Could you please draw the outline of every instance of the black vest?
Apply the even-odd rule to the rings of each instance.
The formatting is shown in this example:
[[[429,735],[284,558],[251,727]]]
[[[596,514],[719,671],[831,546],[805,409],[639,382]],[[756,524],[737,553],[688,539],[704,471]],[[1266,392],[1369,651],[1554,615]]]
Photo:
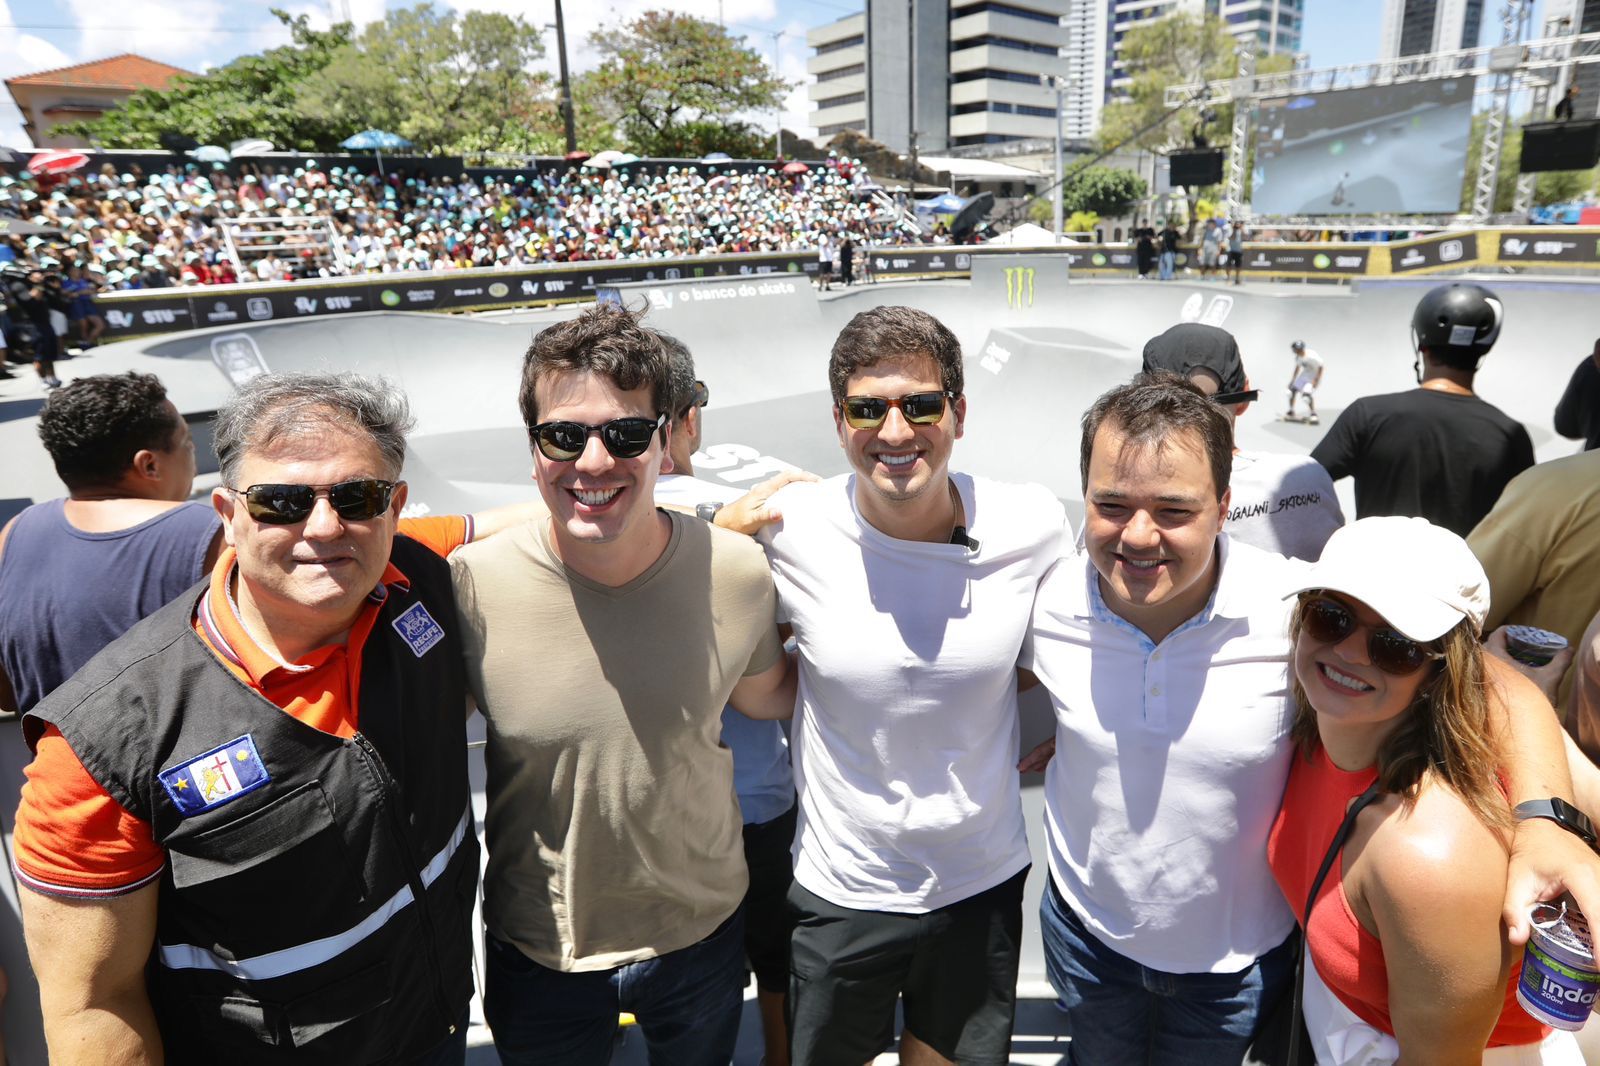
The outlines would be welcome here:
[[[204,583],[134,627],[33,710],[23,722],[30,743],[54,723],[92,776],[127,810],[150,824],[169,861],[161,876],[157,941],[147,980],[170,1063],[401,1063],[441,1043],[465,1017],[471,993],[471,922],[479,868],[467,775],[464,671],[447,564],[416,542],[397,536],[391,558],[412,583],[409,591],[391,587],[362,653],[358,736],[343,740],[299,722],[243,684],[201,641],[191,625]]]

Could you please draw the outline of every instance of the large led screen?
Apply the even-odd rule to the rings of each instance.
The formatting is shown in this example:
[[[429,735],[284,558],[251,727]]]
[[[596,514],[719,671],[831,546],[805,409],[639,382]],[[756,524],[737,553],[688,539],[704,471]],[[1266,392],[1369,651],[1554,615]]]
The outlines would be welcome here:
[[[1471,121],[1473,78],[1465,77],[1306,94],[1261,101],[1257,117],[1257,145],[1251,204],[1256,215],[1317,215],[1399,213],[1452,213],[1459,212]]]

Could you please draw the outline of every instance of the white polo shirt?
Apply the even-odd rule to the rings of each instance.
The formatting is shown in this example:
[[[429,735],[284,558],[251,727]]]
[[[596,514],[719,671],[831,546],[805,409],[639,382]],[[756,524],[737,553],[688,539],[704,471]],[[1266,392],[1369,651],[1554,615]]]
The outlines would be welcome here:
[[[976,548],[893,539],[866,522],[855,509],[854,475],[786,486],[773,500],[784,520],[762,532],[779,596],[778,617],[792,624],[799,652],[799,693],[790,738],[799,800],[795,878],[805,888],[839,907],[920,914],[969,898],[1007,880],[1030,864],[1017,767],[1019,735],[1015,668],[1039,582],[1059,553],[1067,523],[1061,503],[1042,486],[1007,484],[953,473]]]
[[[1266,842],[1288,775],[1292,714],[1287,682],[1289,601],[1282,598],[1304,565],[1221,536],[1219,582],[1207,607],[1157,644],[1105,605],[1093,565],[1084,553],[1062,559],[1041,584],[1023,660],[1050,690],[1057,720],[1057,751],[1045,775],[1046,821],[1052,882],[1089,930],[1113,950],[1147,967],[1174,973],[1237,972],[1283,941],[1295,923],[1267,865]]]

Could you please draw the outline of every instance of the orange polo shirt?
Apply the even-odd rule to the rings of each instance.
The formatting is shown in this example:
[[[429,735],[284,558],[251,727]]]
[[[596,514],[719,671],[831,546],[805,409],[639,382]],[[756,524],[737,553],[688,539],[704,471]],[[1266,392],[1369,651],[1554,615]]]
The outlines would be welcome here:
[[[53,724],[42,735],[26,774],[13,837],[13,861],[19,881],[41,893],[97,899],[132,892],[158,877],[166,862],[165,851],[154,841],[149,824],[123,809],[86,770]],[[202,641],[241,681],[292,716],[334,736],[351,737],[357,728],[361,653],[391,586],[408,587],[407,577],[391,564],[365,602],[344,643],[317,648],[293,664],[284,664],[262,649],[250,636],[239,619],[230,589],[236,553],[227,547],[212,572],[210,586],[193,622]],[[399,531],[443,556],[473,538],[470,515],[401,520]]]

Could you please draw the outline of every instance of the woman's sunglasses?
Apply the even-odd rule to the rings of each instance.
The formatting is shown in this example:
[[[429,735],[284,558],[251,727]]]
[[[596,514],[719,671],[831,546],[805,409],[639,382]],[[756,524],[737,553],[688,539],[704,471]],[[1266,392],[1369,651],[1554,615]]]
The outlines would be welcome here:
[[[540,423],[529,428],[530,435],[541,454],[552,461],[563,462],[576,461],[584,452],[589,434],[598,433],[603,445],[612,456],[619,459],[637,458],[649,448],[653,436],[667,418],[664,413],[653,419],[637,417],[618,418],[599,425],[588,425],[571,421],[555,421]]]
[[[915,425],[932,425],[940,421],[945,411],[948,394],[944,392],[927,392],[906,395],[897,399],[868,396],[847,396],[841,404],[844,420],[854,429],[876,429],[884,422],[891,408],[898,408],[906,422]]]
[[[1370,662],[1382,672],[1395,676],[1407,676],[1419,670],[1431,660],[1443,658],[1442,654],[1388,627],[1368,626],[1367,652]],[[1321,644],[1336,644],[1345,640],[1361,624],[1347,605],[1323,595],[1308,595],[1301,598],[1301,631]]]
[[[325,496],[333,510],[342,518],[349,521],[366,521],[377,517],[388,509],[396,483],[379,479],[354,479],[327,486],[262,483],[233,491],[245,500],[246,510],[255,521],[265,524],[284,525],[297,523],[306,519],[314,509],[317,498]]]

